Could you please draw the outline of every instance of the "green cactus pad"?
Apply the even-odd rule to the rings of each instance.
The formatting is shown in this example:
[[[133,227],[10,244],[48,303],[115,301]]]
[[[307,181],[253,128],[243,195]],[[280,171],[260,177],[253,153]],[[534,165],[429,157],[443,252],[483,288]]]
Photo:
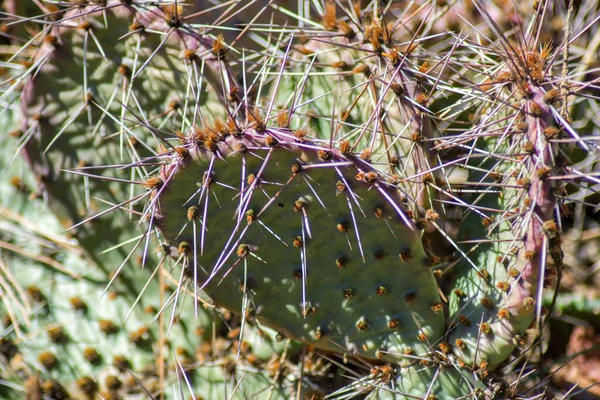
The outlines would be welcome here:
[[[261,134],[250,128],[237,137],[229,136],[210,144],[212,151],[200,146],[197,135],[192,134],[187,139],[185,159],[178,155],[161,170],[160,178],[150,178],[146,183],[156,193],[148,213],[156,216],[157,224],[170,244],[170,252],[188,267],[187,276],[197,279],[218,304],[239,312],[251,313],[261,321],[295,339],[332,351],[353,353],[365,357],[399,361],[405,355],[426,353],[443,332],[445,322],[435,279],[426,262],[419,235],[404,214],[399,193],[379,176],[367,162],[308,142],[294,140],[292,130],[268,129]],[[202,146],[210,147],[205,139]]]
[[[374,379],[378,377],[380,381],[373,384],[377,389],[370,395],[369,399],[386,400],[405,400],[418,398],[430,400],[453,400],[461,398],[480,398],[485,388],[478,387],[477,381],[470,371],[458,369],[454,366],[449,365],[443,366],[436,365],[432,366],[415,365],[407,369],[401,369],[389,383],[381,381],[383,377],[376,368],[371,375]]]
[[[163,310],[164,321],[160,324],[157,313],[161,310],[161,287],[156,278],[148,283],[152,270],[126,267],[105,293],[110,277],[103,269],[86,257],[85,252],[75,241],[59,233],[64,229],[40,198],[27,197],[36,181],[21,158],[16,159],[0,180],[0,258],[2,293],[0,304],[0,398],[24,398],[28,396],[57,399],[67,396],[78,399],[95,398],[99,395],[106,399],[129,398],[147,398],[146,390],[157,396],[164,390],[167,399],[176,398],[168,387],[175,387],[199,398],[221,398],[243,399],[272,392],[272,399],[285,399],[296,396],[298,381],[293,370],[286,381],[274,382],[271,374],[264,369],[273,357],[279,359],[286,350],[289,355],[295,352],[293,345],[275,339],[276,334],[265,328],[260,329],[254,324],[246,324],[241,334],[226,331],[217,310],[200,307],[197,314],[188,298],[177,306],[174,321],[171,326],[172,305]],[[7,165],[13,154],[12,138],[4,135],[1,139],[0,164]],[[161,385],[159,367],[161,330],[165,341],[162,346],[165,366],[164,381]],[[6,112],[0,120],[6,128],[16,124],[15,112]],[[310,389],[303,381],[299,390],[319,393],[318,385]],[[144,288],[145,293],[134,308],[135,300]],[[166,281],[166,297],[173,292]],[[239,339],[244,343],[238,357]],[[103,242],[118,242],[118,237]],[[180,385],[182,380],[187,380],[189,384]]]
[[[491,172],[480,174],[481,187],[488,187],[485,195],[478,200],[476,206],[488,211],[488,217],[482,212],[473,212],[466,216],[460,240],[472,243],[466,249],[471,261],[463,261],[456,266],[454,273],[456,278],[450,294],[450,315],[452,327],[448,335],[449,341],[460,360],[475,368],[493,369],[508,358],[515,348],[526,344],[525,333],[533,322],[538,330],[542,312],[541,304],[543,287],[551,283],[562,258],[559,241],[560,233],[555,220],[555,182],[547,178],[556,171],[555,161],[557,146],[550,141],[547,128],[553,129],[554,118],[542,87],[526,84],[517,80],[514,85],[527,92],[520,104],[521,110],[499,119],[498,123],[504,132],[501,136],[485,139],[487,149],[492,149],[490,159],[484,165]],[[530,57],[543,59],[539,52],[533,52]],[[499,210],[495,214],[487,210]]]
[[[73,9],[62,16],[61,23],[53,26],[46,35],[42,35],[32,63],[36,68],[27,76],[21,97],[22,123],[22,136],[19,143],[40,185],[41,193],[66,227],[70,227],[126,200],[131,194],[115,182],[91,178],[100,172],[90,166],[112,166],[102,172],[106,177],[137,180],[136,172],[119,170],[113,166],[138,162],[141,158],[153,154],[163,143],[163,138],[171,133],[161,130],[167,124],[170,129],[182,129],[202,117],[197,110],[209,114],[223,108],[211,83],[221,84],[221,78],[214,75],[219,62],[210,51],[211,40],[188,30],[170,30],[169,6],[142,7],[136,3],[114,2],[106,9],[92,5]],[[123,242],[135,236],[130,216],[119,212],[103,223],[71,230],[93,258],[104,264],[106,269],[115,269],[128,254],[131,245],[119,247],[107,255],[97,257],[98,246],[111,247],[115,243],[105,239],[118,237]],[[209,51],[202,60],[195,55]],[[150,120],[155,128],[147,129]]]
[[[238,32],[231,22],[246,14],[246,7],[229,6],[215,23],[206,20],[207,9],[192,18],[181,18],[181,2],[133,0],[76,1],[70,4],[37,3],[31,13],[51,12],[1,28],[13,30],[6,43],[27,44],[3,66],[2,105],[21,95],[21,107],[11,104],[4,110],[22,110],[22,131],[18,143],[36,176],[13,181],[13,188],[23,193],[28,186],[39,185],[33,197],[42,197],[78,241],[91,261],[23,243],[9,232],[1,236],[9,253],[22,248],[68,265],[65,276],[17,255],[9,269],[18,285],[33,288],[29,297],[41,299],[23,341],[7,326],[0,349],[13,368],[15,343],[32,377],[37,372],[50,392],[54,381],[63,383],[71,393],[105,391],[101,377],[126,365],[136,372],[147,371],[156,349],[133,349],[126,363],[115,360],[150,323],[137,308],[125,324],[122,312],[145,290],[142,301],[160,309],[159,296],[168,295],[174,310],[209,294],[217,304],[240,314],[223,320],[235,329],[227,334],[216,321],[217,342],[207,357],[208,313],[181,312],[170,337],[194,380],[190,389],[205,397],[238,397],[298,395],[291,385],[324,394],[311,378],[300,381],[284,352],[295,358],[300,344],[281,339],[285,336],[327,351],[363,358],[338,367],[358,378],[337,395],[421,399],[480,397],[495,369],[525,354],[543,320],[543,288],[553,284],[561,264],[559,201],[568,196],[561,179],[580,189],[580,202],[593,191],[578,179],[597,183],[591,167],[559,170],[586,157],[558,150],[559,141],[587,148],[572,129],[598,128],[592,116],[594,94],[569,103],[570,97],[595,87],[590,54],[595,54],[589,31],[598,8],[539,2],[524,16],[520,7],[486,1],[405,3],[304,1],[286,10],[280,1],[270,2],[259,12],[272,15],[268,26],[253,19]],[[102,362],[71,375],[71,363],[82,364],[81,345],[96,342],[102,351]],[[74,323],[66,296],[95,304]],[[121,276],[112,286],[119,296],[97,300],[116,269]],[[145,280],[157,263],[167,288]],[[48,219],[19,204],[18,211],[45,224]],[[374,358],[402,366],[389,375]],[[198,324],[204,352],[189,340]],[[231,31],[236,38],[228,45],[218,33]],[[155,345],[156,327],[149,327],[147,344]],[[552,53],[545,40],[566,44]],[[143,382],[160,391],[153,373]],[[26,2],[4,1],[9,10]],[[458,21],[469,21],[464,30],[455,29]],[[143,395],[137,388],[121,395]],[[241,48],[248,39],[258,46]],[[374,367],[366,378],[363,366]]]

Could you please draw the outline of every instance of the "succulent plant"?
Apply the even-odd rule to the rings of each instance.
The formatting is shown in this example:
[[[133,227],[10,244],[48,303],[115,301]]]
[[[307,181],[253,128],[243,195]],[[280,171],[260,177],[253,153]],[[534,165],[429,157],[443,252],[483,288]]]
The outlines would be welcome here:
[[[99,395],[106,399],[119,398],[145,398],[148,393],[156,395],[171,387],[176,387],[185,377],[186,383],[182,390],[208,398],[228,393],[236,398],[271,392],[272,398],[286,398],[298,389],[293,368],[287,380],[275,383],[273,376],[276,372],[265,368],[277,359],[287,360],[285,354],[292,354],[297,351],[268,328],[248,324],[240,335],[239,321],[212,307],[200,307],[198,312],[192,306],[169,308],[176,291],[168,279],[173,279],[168,271],[157,268],[153,271],[128,268],[107,288],[111,276],[86,255],[85,249],[63,234],[61,225],[39,198],[27,195],[35,181],[21,160],[16,160],[0,181],[1,204],[0,253],[2,303],[0,309],[3,323],[0,338],[0,362],[2,374],[0,398],[95,398]],[[2,156],[7,163],[13,151],[4,151]],[[301,385],[303,391],[318,392],[318,387],[311,388]],[[9,112],[5,117],[6,127],[13,122]],[[161,280],[152,279],[158,274]]]
[[[167,31],[167,14],[158,7],[147,11],[123,4],[106,10],[92,6],[72,9],[62,17],[65,23],[41,33],[41,44],[36,52],[31,70],[37,70],[26,79],[21,98],[23,114],[22,144],[24,152],[41,186],[41,190],[50,200],[50,205],[61,218],[65,227],[70,227],[93,215],[106,203],[112,205],[122,203],[129,193],[122,193],[115,184],[64,172],[57,165],[63,169],[80,168],[85,171],[86,166],[114,166],[139,160],[153,152],[153,146],[161,144],[160,126],[178,118],[182,105],[189,102],[203,107],[204,112],[211,112],[210,102],[217,96],[194,95],[189,85],[188,72],[183,64],[175,61],[185,52],[201,51],[206,43],[192,35],[177,31],[165,39],[158,32]],[[98,248],[98,241],[121,233],[123,240],[130,239],[132,220],[123,214],[112,219],[110,224],[100,224],[93,230],[81,230],[77,236],[84,247]],[[143,131],[134,125],[150,117],[158,123],[158,131],[152,132]],[[135,179],[140,177],[115,173],[113,177]],[[122,259],[128,253],[120,249],[115,249]],[[191,113],[182,118],[196,118]],[[142,120],[136,120],[141,109]],[[151,55],[152,63],[144,62]]]
[[[209,138],[199,147],[197,135],[192,136],[184,147],[186,157],[174,156],[174,162],[161,170],[160,176],[148,179],[153,184],[156,224],[171,245],[169,252],[180,259],[184,269],[220,304],[231,310],[243,309],[294,339],[333,351],[347,351],[372,359],[396,360],[404,354],[420,354],[428,349],[430,339],[441,336],[444,326],[442,307],[434,275],[427,265],[419,236],[400,207],[397,195],[369,164],[337,151],[318,147],[307,141],[297,142],[290,130],[266,129],[259,133],[250,127],[237,137],[230,135],[213,150],[207,149]],[[389,280],[390,274],[403,275],[414,279]]]
[[[133,299],[148,297],[146,266],[156,264],[177,286],[169,301],[174,310],[190,295],[194,304],[179,320],[203,326],[201,299],[239,315],[240,335],[273,330],[293,341],[374,365],[369,372],[331,396],[363,395],[373,398],[498,396],[495,369],[513,364],[544,327],[543,288],[559,284],[562,264],[560,207],[571,189],[566,183],[589,178],[575,164],[593,157],[595,147],[579,136],[571,116],[580,114],[587,95],[570,100],[593,84],[579,81],[582,56],[569,54],[569,47],[585,43],[598,9],[547,2],[528,11],[482,1],[425,3],[401,9],[405,2],[342,5],[331,1],[299,3],[298,14],[273,3],[269,7],[296,21],[290,25],[249,25],[229,44],[216,32],[218,25],[193,25],[179,2],[109,1],[84,2],[37,17],[41,27],[30,42],[35,50],[19,75],[10,79],[1,101],[19,99],[22,123],[17,150],[23,152],[44,198],[105,278],[110,274],[110,288],[122,281]],[[546,11],[566,15],[568,29],[564,34],[545,27]],[[453,32],[457,14],[471,23],[462,33]],[[259,48],[237,48],[236,43],[248,34]],[[251,386],[259,389],[269,381],[263,372]],[[589,118],[581,117],[579,127],[598,130]],[[48,304],[58,305],[65,300],[62,293]],[[518,28],[513,35],[503,31],[511,23]],[[570,18],[582,25],[571,33]],[[275,354],[269,346],[262,359]],[[78,287],[70,281],[65,293]],[[211,394],[210,383],[201,390]]]

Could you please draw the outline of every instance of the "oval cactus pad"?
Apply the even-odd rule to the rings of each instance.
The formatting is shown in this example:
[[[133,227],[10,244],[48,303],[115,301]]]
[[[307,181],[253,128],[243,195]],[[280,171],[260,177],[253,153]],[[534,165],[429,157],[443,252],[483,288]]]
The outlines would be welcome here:
[[[443,335],[445,323],[436,280],[426,262],[420,236],[404,213],[401,203],[401,193],[379,175],[366,161],[295,138],[291,130],[268,129],[260,133],[252,129],[236,135],[212,137],[195,133],[184,139],[185,143],[174,156],[174,161],[161,169],[161,175],[146,182],[155,192],[150,211],[170,245],[170,250],[186,268],[188,275],[220,305],[249,315],[295,339],[332,351],[353,353],[366,357],[397,361],[405,356],[424,354]]]

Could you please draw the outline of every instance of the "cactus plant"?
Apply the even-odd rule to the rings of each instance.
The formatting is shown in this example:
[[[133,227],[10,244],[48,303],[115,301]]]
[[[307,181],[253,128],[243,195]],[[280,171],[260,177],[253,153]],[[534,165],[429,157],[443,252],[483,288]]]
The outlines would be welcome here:
[[[337,151],[320,148],[307,141],[289,140],[294,132],[267,128],[259,133],[250,128],[237,137],[229,136],[210,151],[207,137],[200,148],[197,135],[186,139],[186,157],[175,156],[174,162],[161,170],[160,178],[149,178],[154,183],[156,224],[171,246],[170,251],[215,300],[229,309],[251,311],[264,322],[285,331],[287,336],[333,351],[342,349],[368,358],[380,358],[391,361],[403,354],[421,354],[430,347],[429,339],[442,335],[444,322],[441,303],[432,271],[428,268],[418,233],[409,229],[404,211],[399,208],[397,196],[367,163],[362,163]],[[389,281],[389,273],[415,277],[416,286],[409,280]],[[368,235],[373,231],[382,231],[378,236]]]
[[[570,164],[593,155],[593,146],[579,137],[568,115],[582,112],[568,98],[592,84],[584,83],[574,89],[578,56],[570,60],[569,45],[587,39],[596,8],[562,8],[558,1],[538,4],[526,15],[511,7],[507,19],[523,30],[509,37],[494,20],[509,9],[483,1],[423,4],[402,14],[396,2],[347,6],[333,2],[299,4],[298,14],[271,3],[272,8],[297,21],[294,27],[250,26],[239,34],[250,34],[263,49],[237,49],[204,25],[202,32],[188,22],[179,3],[148,4],[134,0],[78,4],[69,10],[39,18],[47,21],[33,42],[40,45],[25,70],[3,93],[3,102],[20,94],[23,124],[19,144],[49,204],[101,269],[126,277],[132,273],[136,251],[144,266],[157,262],[150,252],[156,246],[176,281],[175,307],[186,289],[240,315],[242,332],[248,323],[269,326],[295,341],[375,364],[369,374],[331,395],[365,395],[375,398],[494,396],[494,369],[501,367],[543,328],[543,288],[560,282],[560,201],[566,198],[562,182],[579,174]],[[580,31],[561,34],[543,28],[547,9],[582,22]],[[450,27],[460,14],[472,23],[462,34],[438,33],[440,24]],[[544,35],[558,35],[555,50],[541,42]],[[113,257],[97,257],[98,249],[112,248]],[[140,235],[133,232],[141,223],[147,226]],[[136,297],[141,286],[129,285]],[[376,366],[383,360],[395,368]]]
[[[145,13],[131,6],[121,6],[104,11],[91,8],[76,9],[62,17],[68,22],[43,34],[42,44],[36,52],[34,64],[42,63],[40,70],[26,82],[21,99],[24,112],[22,146],[34,173],[41,182],[41,190],[52,200],[50,204],[61,218],[65,227],[69,227],[92,215],[105,202],[116,204],[124,200],[123,195],[108,183],[62,172],[54,166],[61,164],[63,169],[96,165],[117,165],[125,160],[129,162],[151,154],[154,146],[161,143],[161,133],[149,134],[129,126],[142,110],[142,119],[158,119],[159,126],[176,117],[181,103],[190,102],[203,106],[204,112],[211,112],[210,99],[207,95],[195,96],[188,84],[188,71],[179,63],[173,69],[173,58],[179,57],[184,50],[192,51],[202,48],[203,42],[183,33],[175,32],[171,42],[152,32],[167,24],[165,13],[160,9]],[[121,230],[127,231],[122,240],[129,239],[131,220],[126,218],[112,220],[112,227],[100,224],[91,238],[77,237],[84,246],[88,240],[92,246],[98,246],[98,241]],[[145,63],[145,58],[151,55],[153,63]],[[77,189],[81,183],[86,187],[83,192]],[[195,118],[195,114],[188,114],[183,118]],[[80,60],[75,64],[64,60]],[[134,174],[128,179],[137,179]]]
[[[179,308],[172,314],[164,296],[175,292],[170,287],[168,272],[161,269],[143,272],[132,268],[125,269],[118,280],[107,289],[110,276],[75,243],[60,233],[63,229],[41,200],[27,196],[27,188],[36,182],[19,159],[7,171],[0,182],[2,225],[0,229],[2,280],[2,332],[0,339],[2,373],[1,398],[16,398],[42,396],[46,398],[95,398],[98,394],[105,398],[144,398],[147,393],[158,394],[185,378],[189,381],[184,390],[207,397],[221,396],[223,392],[240,399],[256,393],[272,392],[272,398],[286,398],[297,390],[292,365],[289,380],[273,382],[272,373],[264,371],[265,367],[284,354],[293,354],[294,350],[266,327],[247,325],[242,336],[239,332],[239,322],[222,315],[214,308],[203,308],[195,315],[194,307]],[[10,147],[6,147],[2,155],[7,162],[11,155]],[[163,276],[160,282],[151,278],[158,273]],[[316,387],[301,389],[312,392],[320,390]],[[221,322],[225,317],[231,332]],[[239,360],[235,368],[232,360]]]

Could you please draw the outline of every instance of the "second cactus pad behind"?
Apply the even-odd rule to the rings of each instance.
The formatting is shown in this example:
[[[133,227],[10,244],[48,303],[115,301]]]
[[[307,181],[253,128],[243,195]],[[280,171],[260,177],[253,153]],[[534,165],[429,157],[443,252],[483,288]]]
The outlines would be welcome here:
[[[169,245],[169,250],[189,277],[197,282],[220,305],[254,318],[294,339],[323,349],[408,364],[431,350],[444,333],[445,323],[436,280],[426,262],[419,233],[404,214],[400,193],[378,175],[368,162],[341,151],[326,148],[296,138],[291,130],[264,128],[262,132],[250,128],[232,135],[205,134],[197,131],[182,139],[182,144],[157,176],[145,182],[154,192],[150,210]]]

